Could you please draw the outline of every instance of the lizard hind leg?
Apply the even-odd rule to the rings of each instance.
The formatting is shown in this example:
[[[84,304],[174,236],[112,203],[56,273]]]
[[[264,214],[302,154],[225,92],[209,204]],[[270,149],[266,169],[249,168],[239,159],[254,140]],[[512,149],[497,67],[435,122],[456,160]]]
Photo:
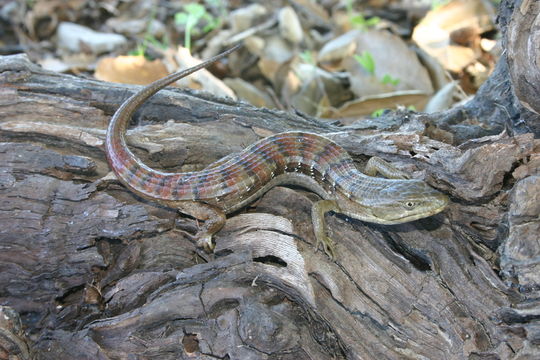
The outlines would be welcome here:
[[[194,237],[197,242],[197,246],[202,248],[208,252],[212,252],[215,246],[212,240],[212,236],[222,228],[226,220],[226,215],[222,210],[214,206],[200,202],[192,201],[179,201],[174,204],[174,207],[178,209],[182,213],[186,214],[204,222],[203,225]]]
[[[320,200],[313,205],[312,210],[312,221],[315,235],[317,242],[317,249],[321,244],[325,252],[331,259],[335,259],[335,247],[334,242],[327,234],[324,217],[326,212],[332,211],[337,212],[341,212],[340,208],[336,201],[332,200]]]

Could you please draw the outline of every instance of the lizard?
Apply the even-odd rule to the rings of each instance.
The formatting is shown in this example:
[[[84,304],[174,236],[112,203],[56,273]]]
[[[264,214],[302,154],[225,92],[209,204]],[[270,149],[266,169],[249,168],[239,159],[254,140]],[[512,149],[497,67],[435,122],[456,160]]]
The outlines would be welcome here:
[[[327,212],[341,213],[351,218],[378,224],[397,224],[431,216],[440,212],[447,206],[450,198],[419,179],[412,179],[379,157],[372,157],[367,163],[363,173],[357,169],[351,156],[340,146],[326,137],[313,133],[298,131],[283,132],[259,140],[238,153],[227,156],[200,171],[173,173],[156,170],[146,165],[128,149],[125,138],[126,128],[133,114],[147,99],[166,86],[221,59],[239,47],[236,46],[208,60],[190,68],[171,74],[144,87],[123,102],[111,118],[107,131],[105,146],[108,163],[118,179],[124,186],[141,197],[175,209],[203,222],[195,236],[198,246],[210,252],[215,248],[211,237],[223,227],[228,214],[244,207],[260,197],[271,188],[280,185],[296,185],[316,193],[321,199],[312,206],[311,214],[317,249],[321,245],[330,258],[334,258],[334,241],[327,235],[324,217]],[[377,172],[385,177],[377,177]]]

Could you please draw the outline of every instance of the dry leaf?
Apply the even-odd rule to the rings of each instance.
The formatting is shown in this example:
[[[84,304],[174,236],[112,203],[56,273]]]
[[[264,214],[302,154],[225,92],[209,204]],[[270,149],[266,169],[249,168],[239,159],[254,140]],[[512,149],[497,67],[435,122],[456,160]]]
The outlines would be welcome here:
[[[408,48],[407,44],[399,37],[387,31],[372,30],[363,32],[356,31],[356,54],[361,56],[368,54],[373,58],[374,69],[371,74],[362,66],[358,60],[352,57],[347,58],[343,61],[343,65],[350,74],[351,89],[359,98],[381,94],[412,90],[417,90],[425,94],[433,94],[433,88],[427,70],[420,62],[415,52]]]
[[[213,94],[217,96],[226,97],[236,100],[236,96],[232,90],[222,81],[216,77],[206,69],[202,69],[184,78],[179,80],[178,84],[183,87],[188,87],[192,89],[202,90]],[[188,49],[180,46],[174,54],[174,59],[179,66],[179,68],[185,69],[190,68],[201,63],[201,60],[193,57]]]
[[[111,82],[131,84],[145,85],[168,75],[167,68],[160,59],[149,61],[142,56],[120,56],[115,58],[104,58],[99,61],[94,75],[97,79]]]
[[[347,102],[338,109],[334,108],[327,108],[318,116],[326,118],[340,118],[344,124],[349,124],[356,120],[359,117],[372,114],[375,110],[386,109],[393,109],[398,105],[413,106],[417,109],[423,109],[429,99],[429,95],[417,90],[409,90],[407,91],[403,91],[367,97]],[[348,120],[343,118],[351,118]]]
[[[471,45],[479,41],[478,34],[495,29],[492,20],[495,16],[494,8],[488,2],[480,0],[456,0],[429,12],[426,16],[415,28],[413,32],[413,40],[424,50],[443,64],[446,69],[459,73],[464,67],[475,61],[477,55],[473,49],[462,44]]]

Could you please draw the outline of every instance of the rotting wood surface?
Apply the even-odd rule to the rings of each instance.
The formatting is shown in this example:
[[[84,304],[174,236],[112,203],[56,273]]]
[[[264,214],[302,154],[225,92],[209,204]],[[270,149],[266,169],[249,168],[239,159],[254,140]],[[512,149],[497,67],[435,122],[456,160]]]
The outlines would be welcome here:
[[[465,358],[473,354],[506,354],[537,351],[534,322],[527,320],[536,311],[525,301],[538,282],[532,253],[538,232],[537,208],[540,183],[538,142],[530,133],[509,138],[505,134],[471,140],[456,147],[425,137],[421,117],[410,114],[388,131],[342,129],[301,118],[305,129],[326,134],[345,147],[361,164],[368,155],[380,155],[451,195],[453,202],[444,214],[399,226],[377,226],[334,216],[326,216],[337,246],[337,262],[333,262],[315,247],[309,215],[314,195],[298,189],[275,188],[252,207],[230,217],[225,228],[216,235],[216,256],[195,256],[195,247],[178,229],[194,230],[198,224],[169,210],[137,198],[118,184],[102,179],[108,172],[103,151],[104,130],[111,113],[131,87],[93,82],[38,71],[22,56],[3,58],[2,111],[0,157],[1,170],[1,302],[18,310],[38,358],[123,358],[132,353],[145,357],[178,358],[193,353],[232,358],[261,358],[269,354],[307,358],[391,358],[423,356],[430,358]],[[290,116],[166,89],[143,108],[145,126],[132,127],[128,142],[149,165],[170,170],[196,169],[271,132],[299,127]],[[173,123],[165,116],[149,123],[168,102],[180,107]]]
[[[138,114],[127,138],[131,148],[150,166],[171,171],[196,170],[271,133],[295,129],[323,133],[345,147],[361,166],[370,155],[381,156],[450,195],[453,202],[443,214],[402,225],[380,226],[331,215],[326,218],[338,251],[335,263],[314,246],[309,209],[316,196],[300,189],[276,187],[252,206],[229,217],[224,229],[217,234],[215,255],[198,252],[183,231],[194,232],[198,223],[171,210],[137,198],[117,183],[103,178],[109,172],[102,147],[106,125],[117,106],[134,91],[134,87],[96,82],[42,71],[23,56],[0,57],[0,206],[0,304],[14,308],[21,316],[22,327],[9,307],[1,307],[0,348],[24,358],[50,359],[197,358],[397,359],[404,358],[453,359],[532,359],[540,356],[539,289],[540,141],[527,133],[509,137],[507,132],[468,140],[458,133],[459,145],[451,145],[425,136],[433,133],[433,123],[427,116],[401,112],[386,116],[388,120],[342,128],[308,118],[270,111],[192,93],[170,90],[161,91]]]

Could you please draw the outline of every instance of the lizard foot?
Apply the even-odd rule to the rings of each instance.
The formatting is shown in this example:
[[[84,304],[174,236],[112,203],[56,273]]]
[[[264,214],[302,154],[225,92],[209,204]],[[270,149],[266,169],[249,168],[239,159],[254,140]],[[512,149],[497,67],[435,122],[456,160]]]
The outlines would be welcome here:
[[[329,256],[331,260],[335,260],[335,244],[333,240],[329,237],[325,235],[320,238],[317,239],[317,249],[322,244],[323,249],[325,253]]]
[[[373,176],[380,174],[385,177],[389,179],[410,179],[409,175],[398,169],[393,165],[379,157],[375,156],[370,158],[365,167],[364,172],[366,175]]]
[[[195,235],[183,229],[176,229],[177,233],[178,232],[191,241],[195,242],[197,247],[202,248],[205,252],[209,253],[213,252],[215,245],[212,240],[212,235],[201,231],[198,231]]]
[[[213,252],[215,245],[212,240],[212,235],[207,233],[198,233],[195,237],[195,238],[197,242],[197,246],[204,249],[205,251],[209,253]]]
[[[224,225],[226,218],[225,213],[221,209],[214,206],[194,201],[181,201],[176,203],[176,207],[183,213],[187,214],[204,223],[199,229],[193,238],[196,242],[198,247],[202,248],[207,252],[211,253],[215,246],[212,241],[212,235],[219,231]]]

